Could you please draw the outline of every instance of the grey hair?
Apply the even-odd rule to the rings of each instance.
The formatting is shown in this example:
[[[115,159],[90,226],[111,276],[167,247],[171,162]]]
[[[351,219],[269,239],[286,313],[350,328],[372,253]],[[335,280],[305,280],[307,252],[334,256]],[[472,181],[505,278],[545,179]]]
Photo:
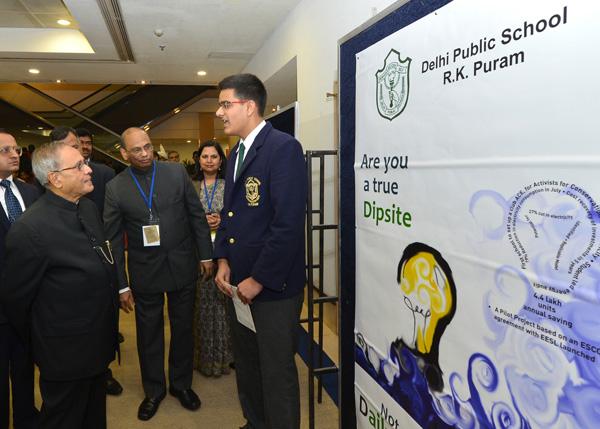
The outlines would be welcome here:
[[[35,176],[42,186],[47,187],[49,182],[48,178],[48,174],[56,170],[60,169],[60,151],[67,146],[63,141],[53,141],[53,142],[45,144],[40,147],[33,152],[32,161],[32,167]]]

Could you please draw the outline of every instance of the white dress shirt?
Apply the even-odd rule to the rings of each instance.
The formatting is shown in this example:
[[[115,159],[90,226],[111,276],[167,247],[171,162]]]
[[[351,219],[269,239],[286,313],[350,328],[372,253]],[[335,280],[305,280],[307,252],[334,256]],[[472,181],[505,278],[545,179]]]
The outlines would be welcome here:
[[[18,189],[13,180],[13,176],[11,174],[8,178],[4,179],[0,179],[1,180],[7,180],[10,182],[10,186],[13,193],[15,195],[21,206],[22,211],[25,211],[25,205],[22,197]],[[0,185],[0,202],[8,219],[9,216],[6,204],[5,198],[6,188]]]

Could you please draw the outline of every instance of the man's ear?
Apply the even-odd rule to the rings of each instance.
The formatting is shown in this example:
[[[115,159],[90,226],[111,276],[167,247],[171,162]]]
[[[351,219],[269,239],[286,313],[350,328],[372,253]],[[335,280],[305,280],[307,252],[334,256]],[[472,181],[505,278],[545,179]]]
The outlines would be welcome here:
[[[125,149],[121,147],[120,150],[121,154],[125,161],[128,161],[128,153]]]
[[[249,102],[244,104],[246,104],[246,110],[247,116],[252,116],[257,109],[257,106],[255,102],[253,101],[249,101]]]
[[[61,189],[63,184],[58,174],[54,172],[50,172],[47,176],[48,181],[56,188]]]

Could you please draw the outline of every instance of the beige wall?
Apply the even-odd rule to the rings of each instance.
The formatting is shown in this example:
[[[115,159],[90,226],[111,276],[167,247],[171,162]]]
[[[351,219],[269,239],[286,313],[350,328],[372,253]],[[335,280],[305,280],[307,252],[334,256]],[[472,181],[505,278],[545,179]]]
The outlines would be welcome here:
[[[337,148],[336,136],[337,118],[337,99],[326,95],[337,91],[336,84],[338,77],[338,41],[371,19],[374,12],[381,12],[392,5],[396,8],[407,0],[371,0],[367,2],[360,0],[302,0],[280,26],[264,44],[244,70],[246,72],[255,74],[263,80],[268,79],[295,57],[297,66],[297,88],[300,116],[300,140],[305,150],[329,150]],[[337,235],[328,232],[324,250],[325,264],[323,285],[327,295],[337,295]],[[337,166],[332,162],[326,164],[325,189],[325,223],[337,223]],[[313,182],[318,184],[318,172],[313,170]],[[313,188],[314,199],[319,197]]]

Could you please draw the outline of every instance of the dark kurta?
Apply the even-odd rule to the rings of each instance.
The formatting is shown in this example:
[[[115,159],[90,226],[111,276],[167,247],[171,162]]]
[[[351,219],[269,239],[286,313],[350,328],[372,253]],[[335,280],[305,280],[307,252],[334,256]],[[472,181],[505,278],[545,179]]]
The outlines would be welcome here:
[[[100,216],[93,202],[84,198],[76,205],[48,191],[13,224],[6,238],[7,255],[4,268],[4,279],[0,292],[0,300],[7,316],[21,335],[31,343],[34,360],[46,380],[59,381],[80,379],[103,373],[114,358],[117,349],[118,303],[118,287],[115,269],[95,246],[100,246],[110,260],[110,253],[106,245]]]
[[[107,235],[114,247],[116,260],[119,271],[120,288],[124,288],[130,285],[132,290],[141,293],[154,293],[172,291],[196,282],[198,271],[198,255],[201,260],[210,260],[212,256],[212,247],[209,227],[200,201],[190,178],[182,164],[178,163],[155,162],[156,172],[152,205],[153,216],[160,218],[160,246],[143,247],[142,226],[148,224],[149,212],[147,203],[131,176],[130,169],[126,169],[107,184],[104,217],[105,227]],[[144,193],[148,198],[152,176],[152,166],[147,172],[133,170]],[[129,284],[127,278],[123,245],[125,230],[128,238],[128,262]]]

